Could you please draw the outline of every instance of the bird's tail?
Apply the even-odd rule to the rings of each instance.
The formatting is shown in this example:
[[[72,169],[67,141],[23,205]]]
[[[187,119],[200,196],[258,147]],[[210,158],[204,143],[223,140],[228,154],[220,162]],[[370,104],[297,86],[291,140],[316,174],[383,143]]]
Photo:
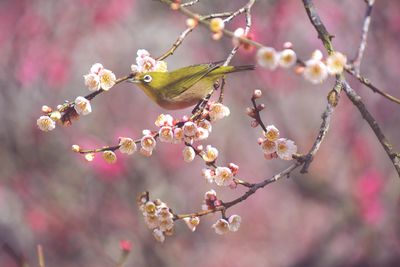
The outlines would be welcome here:
[[[232,72],[244,71],[249,70],[253,70],[255,69],[255,65],[244,65],[242,66],[232,66],[233,68]]]

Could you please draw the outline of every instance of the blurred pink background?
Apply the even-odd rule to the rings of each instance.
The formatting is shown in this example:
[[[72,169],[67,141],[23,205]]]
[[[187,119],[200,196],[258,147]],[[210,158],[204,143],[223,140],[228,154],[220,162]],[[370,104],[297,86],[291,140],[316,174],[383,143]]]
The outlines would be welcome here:
[[[176,223],[174,236],[168,238],[164,244],[157,243],[145,225],[135,202],[136,194],[148,189],[152,197],[160,198],[178,213],[183,213],[200,210],[204,192],[214,187],[223,201],[229,201],[244,192],[242,188],[235,190],[207,185],[201,176],[202,162],[198,159],[188,165],[181,158],[182,145],[159,144],[152,158],[144,158],[138,154],[128,157],[120,155],[116,165],[107,165],[100,159],[88,164],[82,157],[71,152],[71,144],[90,147],[114,144],[119,136],[141,137],[141,129],[153,129],[155,117],[164,111],[149,101],[143,93],[130,84],[123,84],[96,98],[92,104],[94,112],[66,128],[59,127],[49,134],[37,130],[36,122],[43,104],[53,106],[87,93],[82,78],[93,63],[100,62],[119,77],[128,74],[138,49],[145,48],[156,57],[167,51],[185,27],[185,17],[157,1],[109,0],[45,1],[2,0],[0,4],[0,116],[2,124],[0,131],[0,267],[18,266],[16,259],[26,259],[30,266],[37,266],[36,244],[43,245],[47,266],[115,266],[120,253],[119,241],[126,238],[134,244],[126,266],[231,266],[272,266],[277,267],[328,266],[400,266],[400,251],[399,180],[390,161],[367,124],[344,94],[335,112],[328,135],[306,175],[294,172],[290,179],[284,179],[267,187],[227,212],[243,216],[240,231],[222,236],[216,235],[211,226],[220,215],[203,217],[197,231],[192,234],[181,221]],[[275,124],[285,137],[295,140],[301,152],[306,153],[315,139],[328,93],[335,82],[332,78],[320,86],[311,85],[291,70],[270,71],[259,67],[255,72],[230,75],[228,79],[225,104],[231,108],[231,116],[215,124],[212,135],[205,143],[215,145],[221,152],[219,164],[237,163],[240,167],[239,175],[251,182],[260,181],[278,172],[291,163],[279,161],[266,161],[256,141],[262,131],[250,127],[250,120],[245,114],[253,89],[261,89],[265,96],[260,100],[268,106],[262,114],[266,124]],[[374,84],[399,97],[398,85],[400,26],[400,1],[375,1],[368,44],[361,70]],[[314,49],[322,47],[300,1],[258,1],[253,8],[253,36],[258,42],[280,49],[285,41],[291,41],[300,58],[307,59]],[[364,1],[344,0],[327,1],[315,0],[315,4],[329,31],[335,35],[334,47],[353,59],[358,48],[365,7]],[[167,59],[169,69],[224,59],[232,47],[231,40],[212,41],[209,31],[199,27],[186,39],[173,56]],[[359,93],[395,148],[400,149],[399,127],[400,119],[399,107],[374,93],[349,77],[352,86]],[[235,10],[246,4],[245,0],[202,0],[193,9],[203,14]],[[255,64],[254,52],[239,51],[232,64]],[[243,17],[236,19],[227,27],[232,30],[245,24]],[[185,110],[170,113],[176,118],[191,111]]]

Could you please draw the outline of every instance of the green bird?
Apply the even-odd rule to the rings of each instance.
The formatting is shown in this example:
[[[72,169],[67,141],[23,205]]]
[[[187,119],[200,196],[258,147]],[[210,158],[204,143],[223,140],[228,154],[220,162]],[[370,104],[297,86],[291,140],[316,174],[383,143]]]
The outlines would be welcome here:
[[[149,98],[164,109],[173,110],[186,108],[194,105],[207,96],[214,88],[214,83],[228,73],[238,72],[248,70],[252,70],[256,67],[254,65],[238,66],[222,66],[217,63],[211,63],[209,64],[201,64],[184,67],[170,72],[149,72],[137,74],[131,81],[144,91]]]

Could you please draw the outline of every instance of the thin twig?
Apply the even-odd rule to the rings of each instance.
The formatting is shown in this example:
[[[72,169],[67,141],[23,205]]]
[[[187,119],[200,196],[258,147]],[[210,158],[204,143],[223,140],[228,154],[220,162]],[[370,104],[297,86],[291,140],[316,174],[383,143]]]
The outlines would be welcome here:
[[[313,25],[316,30],[318,34],[318,38],[322,41],[328,53],[328,54],[332,54],[334,50],[332,46],[332,42],[333,35],[330,34],[327,30],[325,26],[322,22],[318,14],[312,1],[313,0],[303,0],[303,4],[304,6],[311,23]]]
[[[311,149],[306,155],[301,158],[304,160],[304,164],[300,172],[303,173],[307,173],[314,156],[319,149],[322,143],[328,132],[330,124],[331,117],[338,102],[339,98],[342,88],[342,83],[341,85],[342,80],[340,76],[336,78],[336,83],[329,96],[328,95],[328,103],[322,115],[322,123],[321,123],[318,135]],[[329,98],[333,93],[334,97],[330,97]]]
[[[198,20],[199,24],[208,27],[210,26],[210,22],[206,20],[199,20],[197,19],[202,18],[202,16],[191,11],[185,7],[181,7],[183,6],[181,4],[178,8],[179,11],[188,17],[191,18]],[[240,36],[242,37],[236,37],[240,42],[248,44],[258,48],[260,48],[264,46],[260,43],[250,39],[245,36]],[[222,31],[223,34],[229,37],[235,37],[234,32],[228,30],[224,28]],[[160,0],[160,2],[170,5],[172,3],[174,3],[170,0]]]
[[[342,83],[342,87],[345,91],[348,97],[352,102],[359,110],[363,117],[368,123],[373,131],[392,162],[400,178],[400,157],[399,153],[392,152],[392,146],[384,135],[375,119],[367,109],[364,104],[361,100],[361,98],[350,86],[343,77]],[[319,37],[322,41],[329,54],[333,53],[334,50],[331,41],[332,35],[329,34],[321,20],[316,10],[312,0],[303,0],[303,3],[310,20],[312,24],[315,28],[318,33]]]
[[[246,24],[244,32],[244,36],[246,36],[247,37],[251,28],[252,22],[251,13],[251,9],[254,4],[256,0],[250,0],[244,7],[240,9],[236,12],[230,17],[225,20],[225,22],[229,22],[230,21],[229,19],[234,17],[245,12],[246,16]],[[230,62],[238,50],[241,44],[239,41],[238,43],[231,51],[224,63],[223,66],[227,66]]]
[[[392,146],[389,141],[385,136],[379,126],[377,122],[370,112],[367,109],[362,101],[360,96],[356,93],[346,81],[343,81],[343,87],[348,97],[352,102],[358,109],[362,116],[368,123],[371,128],[387,154],[392,162],[400,178],[400,157],[399,153],[394,152]]]
[[[193,0],[193,1],[181,4],[181,6],[186,7],[187,6],[191,6],[197,3],[198,2],[200,1],[198,0]]]
[[[353,67],[356,74],[359,75],[360,73],[360,68],[362,59],[365,49],[367,45],[367,38],[371,19],[371,15],[373,7],[375,0],[366,0],[367,6],[362,29],[361,39],[359,47],[356,58],[353,61]]]
[[[184,31],[183,31],[176,41],[172,46],[170,50],[169,50],[164,54],[155,60],[163,60],[169,56],[173,55],[173,54],[175,51],[181,44],[186,37],[194,28],[195,27],[189,27]]]
[[[42,246],[40,244],[38,245],[37,246],[38,261],[39,267],[45,267],[45,262],[43,250]]]
[[[234,13],[232,12],[225,12],[221,13],[215,13],[207,15],[201,16],[200,15],[199,20],[207,20],[215,18],[229,17],[230,16]]]
[[[355,70],[349,68],[345,68],[346,72],[353,76],[360,82],[369,88],[375,93],[377,93],[391,101],[397,104],[400,104],[400,99],[393,96],[385,92],[384,92],[371,83],[368,79],[364,77],[359,74],[357,74]]]
[[[74,102],[69,102],[65,104],[58,111],[62,112],[62,116],[60,120],[64,123],[69,122],[70,124],[71,120],[71,116],[74,116],[76,112],[74,108]],[[84,96],[87,100],[91,100],[95,98],[98,95],[107,91],[101,89]],[[130,79],[134,77],[134,73],[132,73],[128,75],[117,79],[114,86],[125,81]]]

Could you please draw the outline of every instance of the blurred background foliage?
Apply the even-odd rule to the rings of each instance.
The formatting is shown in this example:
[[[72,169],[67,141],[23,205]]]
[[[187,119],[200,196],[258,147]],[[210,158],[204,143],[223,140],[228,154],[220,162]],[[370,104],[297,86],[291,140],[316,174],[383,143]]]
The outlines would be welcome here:
[[[135,197],[140,191],[149,190],[154,198],[160,198],[178,213],[200,210],[204,192],[212,188],[201,177],[202,162],[198,159],[188,165],[181,158],[182,145],[160,144],[151,159],[138,154],[128,157],[121,155],[116,165],[108,165],[99,158],[90,163],[70,151],[72,144],[90,147],[114,144],[119,136],[140,137],[142,129],[152,129],[155,118],[164,111],[150,102],[143,93],[130,84],[123,84],[96,98],[93,103],[94,112],[66,128],[59,127],[47,135],[37,129],[36,122],[43,104],[53,106],[87,93],[82,77],[94,62],[100,62],[119,77],[127,74],[139,48],[146,48],[154,57],[163,54],[185,28],[185,17],[157,1],[131,0],[58,0],[1,0],[0,9],[0,176],[0,267],[18,266],[13,256],[26,259],[30,266],[37,266],[36,244],[43,244],[47,266],[114,266],[120,254],[119,239],[132,240],[133,248],[127,266],[275,266],[290,267],[313,266],[400,266],[400,252],[399,180],[392,165],[373,134],[356,109],[343,94],[334,115],[330,131],[306,176],[295,172],[292,177],[269,186],[227,213],[242,215],[243,223],[239,232],[222,236],[216,235],[210,227],[217,219],[218,215],[205,217],[194,234],[181,221],[176,224],[174,236],[159,244],[153,238],[136,206]],[[261,135],[260,129],[251,129],[249,119],[245,114],[253,89],[261,89],[264,93],[262,100],[267,107],[262,114],[266,123],[276,125],[285,137],[295,140],[301,152],[306,152],[315,139],[328,92],[334,84],[333,78],[321,85],[312,85],[290,70],[279,69],[274,72],[259,67],[255,72],[234,74],[228,78],[225,103],[231,108],[231,116],[215,125],[211,136],[205,143],[217,146],[221,153],[220,164],[232,162],[240,165],[240,177],[256,183],[287,166],[287,162],[265,160],[255,140]],[[380,0],[375,3],[367,48],[361,72],[378,86],[399,97],[400,1]],[[300,1],[259,0],[254,6],[252,35],[258,42],[280,49],[285,41],[293,42],[295,50],[301,58],[308,58],[314,49],[323,49]],[[320,16],[334,37],[335,48],[351,58],[356,55],[365,8],[363,0],[315,0]],[[207,29],[196,28],[168,61],[169,69],[224,59],[232,47],[230,38],[214,42]],[[400,148],[399,123],[399,107],[349,79],[396,148]],[[244,5],[246,0],[202,0],[193,9],[203,14],[235,10]],[[255,64],[254,51],[239,51],[233,64]],[[243,189],[216,188],[222,200],[229,200],[242,193]],[[232,30],[244,25],[244,18],[237,18],[227,27]],[[189,110],[172,112],[175,118],[187,114]]]

